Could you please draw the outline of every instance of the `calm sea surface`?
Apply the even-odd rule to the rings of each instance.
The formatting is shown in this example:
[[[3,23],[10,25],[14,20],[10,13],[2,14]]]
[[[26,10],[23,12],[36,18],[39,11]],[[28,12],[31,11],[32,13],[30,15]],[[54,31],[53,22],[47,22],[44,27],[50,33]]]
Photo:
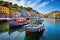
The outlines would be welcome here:
[[[60,40],[60,19],[46,19],[48,18],[44,19],[44,24],[45,22],[44,26],[45,24],[45,29],[42,35],[39,39],[40,40]],[[24,28],[20,28],[14,29],[9,28],[9,23],[7,22],[3,22],[5,23],[0,23],[0,40],[25,40],[27,39],[25,33],[25,32]],[[33,36],[33,35],[32,34],[32,36]],[[35,40],[35,37],[34,38]],[[30,39],[28,39],[28,40],[29,40]],[[33,39],[32,38],[32,40],[33,40]],[[25,39],[25,38],[26,38],[26,39]]]

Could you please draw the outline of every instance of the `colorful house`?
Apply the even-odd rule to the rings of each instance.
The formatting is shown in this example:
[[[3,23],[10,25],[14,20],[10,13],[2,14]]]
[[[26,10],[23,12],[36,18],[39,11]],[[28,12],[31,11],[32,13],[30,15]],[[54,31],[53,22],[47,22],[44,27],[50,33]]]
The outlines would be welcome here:
[[[9,8],[1,6],[0,7],[0,13],[4,13],[9,14]]]
[[[10,17],[13,18],[17,18],[21,17],[21,12],[20,12],[16,10],[10,10]]]
[[[9,17],[9,8],[1,6],[0,7],[0,18],[5,18]]]

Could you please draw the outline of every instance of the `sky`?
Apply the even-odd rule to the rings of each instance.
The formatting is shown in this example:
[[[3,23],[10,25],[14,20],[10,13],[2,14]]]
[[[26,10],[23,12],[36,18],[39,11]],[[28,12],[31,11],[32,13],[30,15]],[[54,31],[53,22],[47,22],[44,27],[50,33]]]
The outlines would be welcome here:
[[[17,5],[26,7],[30,7],[39,12],[45,14],[50,13],[52,11],[60,11],[60,0],[2,0],[5,1],[12,2],[13,4],[17,4]]]

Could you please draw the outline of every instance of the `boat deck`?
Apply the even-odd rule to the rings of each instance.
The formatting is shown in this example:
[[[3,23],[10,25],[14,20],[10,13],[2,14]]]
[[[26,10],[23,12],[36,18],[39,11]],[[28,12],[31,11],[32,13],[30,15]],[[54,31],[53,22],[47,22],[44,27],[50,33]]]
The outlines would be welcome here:
[[[28,26],[29,27],[38,27],[40,24],[35,23]]]

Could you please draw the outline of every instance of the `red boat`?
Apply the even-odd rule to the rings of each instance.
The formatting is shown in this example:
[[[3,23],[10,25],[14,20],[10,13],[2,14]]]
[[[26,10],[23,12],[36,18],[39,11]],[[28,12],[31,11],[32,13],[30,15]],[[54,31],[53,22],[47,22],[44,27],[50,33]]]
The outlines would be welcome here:
[[[17,19],[10,21],[9,24],[12,28],[12,25],[14,27],[18,27],[16,26],[20,27],[23,26],[27,24],[27,20],[22,18],[17,18]]]
[[[20,23],[24,23],[28,21],[27,20],[23,18],[20,18],[16,19],[16,22]]]

